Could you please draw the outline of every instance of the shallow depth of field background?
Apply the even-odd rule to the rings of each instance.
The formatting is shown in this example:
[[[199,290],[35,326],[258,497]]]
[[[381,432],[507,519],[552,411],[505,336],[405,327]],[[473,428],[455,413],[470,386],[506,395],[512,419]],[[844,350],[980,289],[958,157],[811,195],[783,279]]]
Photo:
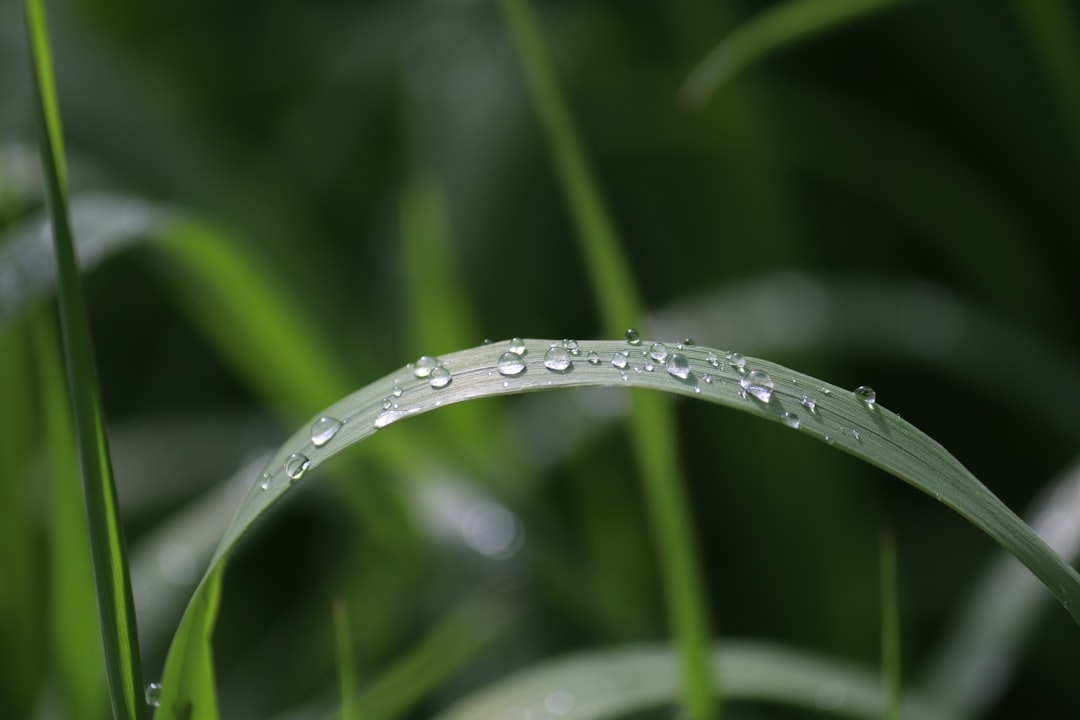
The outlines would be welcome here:
[[[1076,373],[1080,355],[1080,103],[1080,47],[1047,62],[1052,39],[1021,23],[1017,0],[914,1],[769,56],[726,84],[702,110],[678,97],[685,75],[718,40],[775,2],[648,2],[535,2],[580,134],[654,322],[704,344],[759,355],[846,386],[874,385],[880,402],[935,437],[1018,513],[1077,452],[1079,396],[1054,368]],[[512,39],[496,4],[481,1],[149,3],[132,0],[48,4],[73,194],[110,190],[197,216],[254,256],[280,296],[360,387],[414,359],[514,336],[588,339],[600,331],[591,288]],[[469,659],[408,715],[419,719],[517,667],[577,649],[667,638],[655,554],[616,394],[559,394],[474,402],[388,428],[415,441],[427,460],[423,474],[369,462],[365,445],[302,482],[308,487],[259,528],[229,568],[215,642],[223,717],[245,720],[332,698],[335,682],[330,602],[341,597],[349,611],[362,678],[373,679],[422,641],[442,617],[481,595],[491,613],[470,617]],[[716,635],[769,639],[874,665],[879,655],[877,533],[891,524],[899,542],[904,674],[916,682],[997,548],[957,516],[897,480],[783,427],[704,404],[678,401],[680,439]],[[318,412],[327,399],[281,403],[211,333],[200,291],[151,241],[106,260],[87,276],[87,289],[130,546]],[[1080,632],[1055,605],[1035,627],[993,717],[1077,717]],[[39,612],[0,618],[7,635],[0,676],[0,717],[27,717],[47,690],[45,526],[34,518],[29,533],[41,543],[7,550]],[[8,169],[35,151],[21,2],[0,5],[0,149]],[[469,523],[496,506],[514,513],[513,543],[493,558],[470,546]],[[399,235],[411,220],[452,244],[451,258],[405,259]],[[0,164],[0,232],[41,211],[41,199],[9,190]],[[143,637],[147,680],[158,678],[176,618]],[[727,718],[797,718],[805,713],[734,703]],[[39,518],[44,500],[33,488],[0,512]],[[987,328],[1003,341],[963,355],[964,339]],[[194,577],[181,552],[173,594],[186,600]],[[478,431],[493,417],[511,441],[509,451]],[[40,460],[4,482],[40,486]],[[1080,38],[1080,7],[1053,33]],[[304,357],[304,343],[283,343],[275,352]],[[441,347],[429,341],[444,318]]]

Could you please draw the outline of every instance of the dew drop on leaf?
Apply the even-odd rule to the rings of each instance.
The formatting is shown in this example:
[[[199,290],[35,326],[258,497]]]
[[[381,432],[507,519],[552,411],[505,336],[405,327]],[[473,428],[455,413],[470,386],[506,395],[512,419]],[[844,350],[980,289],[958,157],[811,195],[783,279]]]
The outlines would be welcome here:
[[[801,424],[800,420],[796,414],[789,412],[784,412],[781,418],[783,424],[794,429],[798,429]]]
[[[443,388],[450,384],[452,377],[449,371],[442,367],[436,367],[429,373],[430,383],[431,387],[437,389]]]
[[[272,476],[267,472],[263,472],[260,478],[260,482],[259,486],[262,491],[268,490],[272,482]]]
[[[312,443],[317,447],[321,447],[328,443],[337,433],[343,425],[342,421],[332,417],[321,417],[312,424],[310,435]]]
[[[733,367],[740,371],[745,368],[746,361],[744,356],[741,353],[735,352],[730,355],[730,362]]]
[[[298,453],[293,453],[284,461],[284,469],[287,475],[293,480],[299,480],[310,465],[310,459],[305,455]]]
[[[752,370],[740,380],[740,385],[745,391],[764,403],[768,403],[770,401],[774,387],[773,381],[767,373],[761,370]]]
[[[685,380],[691,375],[691,367],[689,361],[685,355],[676,352],[671,354],[667,359],[666,366],[668,373],[678,378]]]
[[[508,351],[518,355],[524,355],[526,352],[526,346],[524,340],[519,337],[515,337],[509,342]]]
[[[627,343],[636,346],[641,344],[641,340],[639,332],[635,329],[631,328],[626,331],[624,336]]]
[[[875,390],[871,386],[860,385],[855,389],[854,394],[864,401],[869,406],[874,405],[877,399]]]
[[[626,368],[628,360],[627,355],[622,352],[615,352],[612,357],[611,362],[612,366],[617,369],[622,370]]]
[[[413,371],[415,376],[419,378],[427,378],[439,364],[435,358],[430,356],[422,356],[415,363]]]
[[[160,706],[162,690],[162,685],[159,683],[151,683],[146,687],[144,695],[146,704],[151,707],[156,708]]]
[[[649,356],[654,360],[658,362],[664,362],[668,356],[668,348],[664,343],[656,342],[650,346]]]
[[[719,367],[719,358],[715,352],[710,351],[706,357],[706,362],[714,367]]]
[[[517,376],[525,370],[525,363],[520,355],[511,351],[507,351],[502,354],[499,359],[497,365],[498,372],[505,376]]]
[[[546,352],[543,364],[548,369],[557,372],[565,372],[571,368],[571,360],[569,352],[565,349],[557,346],[553,346]]]
[[[600,365],[601,359],[598,353],[594,351],[589,351],[587,354],[587,361],[592,365]]]
[[[801,402],[801,405],[806,408],[812,414],[816,413],[816,402],[811,398],[807,395],[804,395]]]
[[[578,342],[572,339],[563,339],[563,348],[568,351],[571,355],[576,356],[580,354],[580,347]]]

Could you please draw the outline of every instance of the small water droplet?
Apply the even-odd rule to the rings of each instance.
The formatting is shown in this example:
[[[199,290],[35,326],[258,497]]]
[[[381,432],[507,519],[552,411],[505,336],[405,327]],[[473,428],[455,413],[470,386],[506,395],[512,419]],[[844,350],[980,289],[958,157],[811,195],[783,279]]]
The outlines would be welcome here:
[[[260,482],[259,486],[261,490],[265,491],[269,488],[272,482],[272,476],[267,472],[263,472],[260,478]]]
[[[392,397],[385,397],[382,402],[382,408],[385,410],[391,409],[393,405],[393,401]]]
[[[858,431],[858,430],[853,429],[852,432],[852,437],[857,441],[861,441],[861,437],[859,432]]]
[[[337,433],[341,428],[343,424],[340,420],[332,417],[321,417],[312,424],[310,434],[312,443],[317,447],[321,447],[328,443]]]
[[[162,691],[162,684],[154,682],[147,685],[144,695],[146,704],[151,707],[156,708],[160,706]]]
[[[413,371],[415,376],[419,378],[427,378],[439,364],[435,357],[427,356],[422,356],[415,363]]]
[[[784,424],[794,429],[798,429],[801,424],[800,420],[796,414],[789,412],[784,412],[781,418]]]
[[[577,357],[580,353],[580,347],[578,342],[572,339],[563,339],[563,348],[568,351],[572,355]]]
[[[557,372],[565,372],[569,370],[572,364],[569,352],[561,347],[553,346],[546,352],[543,365],[548,369]]]
[[[519,355],[524,355],[527,349],[524,340],[518,337],[514,337],[510,342],[508,348],[509,352]]]
[[[807,395],[804,395],[801,402],[801,405],[809,410],[812,414],[816,413],[816,402],[811,398]]]
[[[587,355],[587,360],[590,364],[594,365],[598,365],[601,363],[601,359],[598,353],[594,351],[589,351]]]
[[[703,383],[704,381],[706,384],[710,384],[713,382],[713,378],[710,374],[706,373],[702,376]]]
[[[507,351],[502,354],[498,360],[497,367],[499,373],[506,376],[514,376],[518,375],[524,371],[526,367],[525,363],[520,355],[511,351]]]
[[[739,381],[742,388],[759,400],[765,403],[769,403],[774,388],[774,384],[770,376],[765,372],[761,370],[752,370]]]
[[[741,388],[737,391],[737,393],[740,398],[744,400],[747,398],[747,394],[745,389]]]
[[[284,469],[287,475],[293,480],[299,480],[308,468],[311,462],[309,458],[302,454],[298,453],[293,453],[284,461]]]
[[[449,371],[442,367],[436,367],[430,373],[430,384],[432,388],[437,389],[443,388],[450,384],[452,377]]]
[[[827,444],[831,445],[835,442],[829,435],[825,435],[824,438],[827,443]]]
[[[626,381],[628,381],[628,374],[624,371],[620,371],[620,376],[621,380]]]
[[[719,367],[719,358],[715,352],[710,351],[706,357],[706,362],[714,367]]]
[[[508,380],[504,380],[502,383],[502,387],[505,388],[509,388],[510,386],[510,384]]]
[[[393,388],[392,393],[393,397],[398,398],[402,396],[404,391],[399,385],[395,384]]]
[[[675,352],[668,357],[666,364],[667,370],[671,375],[684,380],[690,376],[691,372],[691,367],[688,359],[683,354]]]
[[[693,338],[688,337],[683,340],[682,344],[687,347],[691,347],[696,345],[696,344]]]
[[[482,345],[489,345],[493,342],[491,338],[486,338],[482,340]]]
[[[741,353],[735,352],[730,355],[730,365],[740,371],[741,371],[745,368],[746,360],[744,356]]]
[[[664,362],[668,356],[668,348],[664,343],[658,342],[654,342],[651,346],[649,352],[649,356],[654,360],[658,362]]]
[[[872,387],[861,385],[854,390],[854,394],[864,401],[869,406],[873,406],[876,401],[876,392]]]
[[[821,387],[821,392],[826,395],[831,395],[831,391],[830,389],[826,387]]]
[[[644,370],[648,372],[653,372],[655,368],[655,367],[651,361],[646,361],[644,365]]]
[[[624,336],[626,341],[628,344],[636,346],[641,344],[641,340],[639,332],[635,329],[631,328],[626,331]]]
[[[628,359],[626,354],[622,352],[615,352],[612,357],[611,362],[612,366],[621,370],[627,366]]]

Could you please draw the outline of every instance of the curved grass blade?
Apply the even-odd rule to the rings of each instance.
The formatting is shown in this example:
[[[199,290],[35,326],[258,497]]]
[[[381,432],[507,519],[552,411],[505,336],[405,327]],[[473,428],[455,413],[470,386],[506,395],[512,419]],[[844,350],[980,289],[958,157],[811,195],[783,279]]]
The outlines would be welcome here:
[[[901,668],[900,619],[897,563],[895,538],[890,527],[882,531],[880,539],[881,595],[882,619],[882,676],[884,683],[885,710],[882,716],[887,720],[901,720],[902,679]]]
[[[659,554],[669,621],[682,655],[684,687],[683,706],[690,720],[706,720],[717,716],[721,701],[709,669],[707,653],[709,640],[707,604],[688,505],[674,430],[674,415],[669,403],[659,396],[638,396],[632,399],[630,432]],[[515,38],[540,119],[548,137],[554,167],[577,230],[577,238],[589,272],[592,289],[608,332],[617,333],[638,323],[644,312],[628,259],[622,251],[618,237],[586,158],[569,110],[563,98],[555,68],[528,0],[501,0],[502,11]]]
[[[83,302],[81,279],[76,262],[67,209],[65,165],[59,114],[42,0],[26,0],[27,27],[34,69],[41,151],[57,266],[59,303],[64,353],[79,449],[102,636],[110,693],[115,717],[125,720],[136,720],[148,715],[143,701],[139,647],[122,524],[119,516],[87,315]]]
[[[550,661],[525,669],[462,700],[438,716],[435,720],[502,720],[506,718],[545,717],[572,708],[575,720],[608,720],[671,703],[677,691],[678,673],[674,653],[666,647],[641,646],[613,650],[586,652]],[[879,720],[885,709],[878,676],[869,669],[822,656],[770,644],[726,639],[724,646],[711,652],[711,667],[718,680],[723,679],[726,694],[730,699],[763,701],[820,711],[831,711],[831,716]],[[905,717],[939,720],[949,717],[916,695],[906,697],[903,707]]]
[[[204,596],[217,593],[225,560],[256,520],[293,489],[302,478],[338,452],[401,420],[454,403],[478,398],[581,386],[617,386],[652,389],[708,401],[785,425],[885,470],[952,508],[1022,561],[1080,624],[1080,576],[937,442],[889,410],[852,392],[770,362],[701,346],[671,347],[663,364],[642,352],[652,344],[630,345],[621,341],[585,341],[564,369],[547,354],[554,342],[526,339],[520,363],[505,357],[506,343],[491,344],[442,356],[436,369],[414,364],[378,380],[327,408],[285,442],[273,456],[263,476],[248,490],[215,552],[209,570],[191,602],[168,658],[165,693],[173,693],[174,707],[192,709],[191,720],[217,717],[213,708],[190,704],[193,691],[179,670],[195,653],[209,659],[209,634],[214,604]],[[388,408],[383,405],[396,384],[403,391]],[[169,719],[189,716],[166,714]]]
[[[356,713],[354,684],[356,675],[356,665],[351,631],[349,627],[347,607],[341,598],[335,598],[332,605],[333,624],[336,643],[336,652],[340,697],[340,720],[361,720],[361,716]]]
[[[742,25],[721,41],[691,70],[682,87],[681,94],[688,103],[698,107],[705,105],[720,87],[748,66],[771,53],[788,47],[800,41],[915,0],[789,0],[781,4],[772,6]]]

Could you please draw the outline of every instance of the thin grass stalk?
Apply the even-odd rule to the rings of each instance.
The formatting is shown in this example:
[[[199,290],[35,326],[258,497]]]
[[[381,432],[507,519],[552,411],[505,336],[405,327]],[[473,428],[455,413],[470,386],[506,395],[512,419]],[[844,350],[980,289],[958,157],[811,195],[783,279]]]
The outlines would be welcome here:
[[[60,119],[44,11],[43,0],[27,0],[25,8],[37,104],[41,152],[57,266],[58,296],[65,362],[78,442],[98,606],[109,688],[115,717],[121,720],[138,720],[147,716],[147,709],[141,698],[142,688],[141,662],[123,529],[121,525],[88,322],[70,228],[66,195],[66,176]]]
[[[882,629],[881,645],[882,659],[882,676],[884,685],[885,707],[884,716],[885,720],[901,720],[902,680],[900,640],[900,621],[897,560],[895,538],[891,527],[887,527],[881,532],[880,543]]]
[[[359,720],[355,705],[355,692],[354,687],[356,675],[356,665],[352,642],[352,635],[349,624],[347,607],[341,598],[335,598],[332,608],[340,691],[340,720]]]
[[[632,395],[631,436],[660,553],[669,620],[680,649],[683,684],[682,704],[691,720],[719,717],[720,700],[710,667],[707,604],[694,537],[694,528],[686,499],[675,434],[675,420],[669,400],[658,395],[639,393]],[[553,156],[554,168],[571,214],[605,328],[616,336],[642,319],[643,308],[630,267],[585,156],[536,19],[527,0],[502,0],[502,9],[516,41],[535,104]]]

